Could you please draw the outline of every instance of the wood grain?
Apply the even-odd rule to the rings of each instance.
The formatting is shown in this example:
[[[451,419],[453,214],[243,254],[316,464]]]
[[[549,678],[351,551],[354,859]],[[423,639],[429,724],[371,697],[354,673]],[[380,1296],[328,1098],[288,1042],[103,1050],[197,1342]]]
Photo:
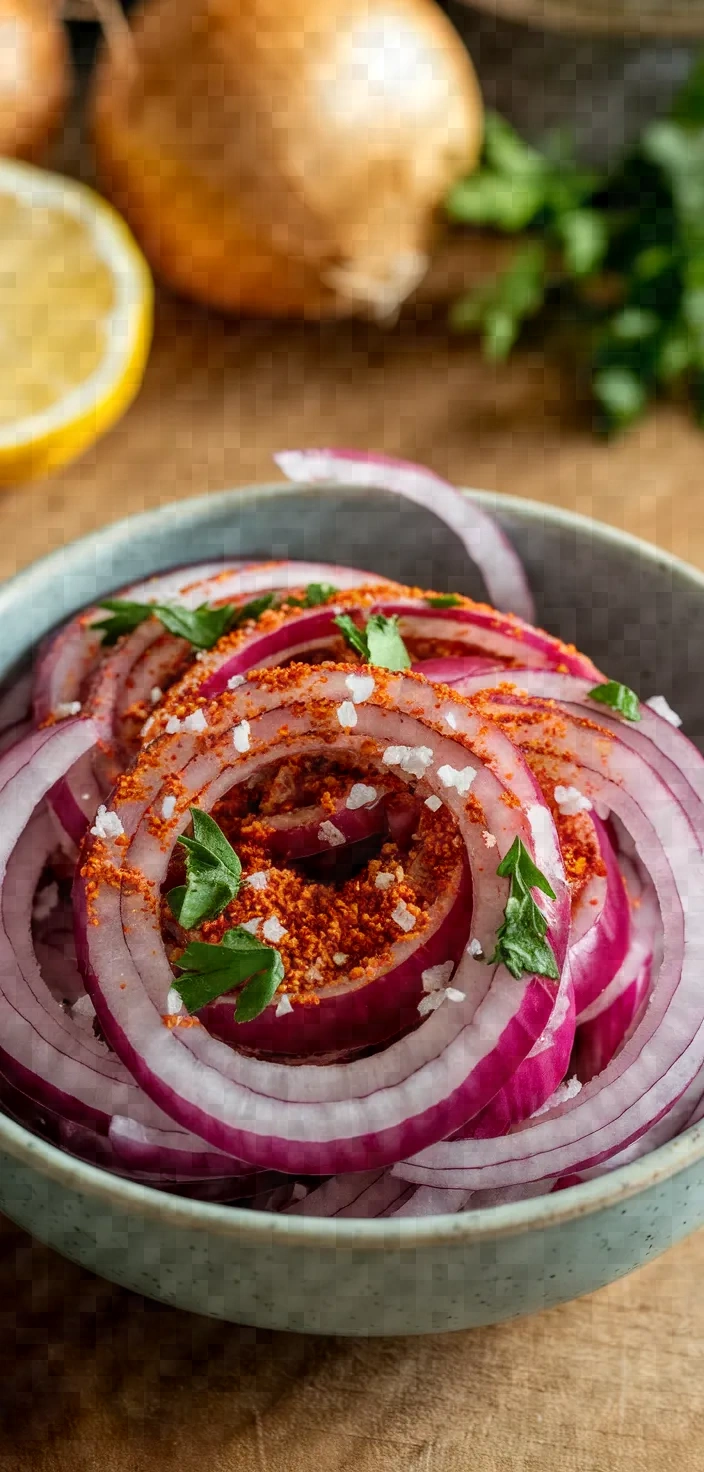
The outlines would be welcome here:
[[[584,1300],[529,1320],[481,1331],[403,1341],[334,1341],[264,1333],[180,1315],[93,1279],[5,1225],[0,1236],[0,1472],[259,1472],[369,1472],[397,1468],[425,1472],[684,1472],[704,1466],[704,1293],[704,1236],[698,1236],[624,1282]],[[280,446],[327,442],[372,447],[426,461],[461,482],[557,503],[630,529],[704,566],[704,439],[679,407],[663,408],[631,435],[609,448],[591,438],[588,410],[567,374],[537,353],[522,353],[507,369],[489,369],[467,345],[448,341],[439,310],[426,300],[389,333],[359,325],[326,328],[227,323],[172,300],[160,300],[155,347],[143,391],[124,422],[81,461],[54,478],[0,497],[0,575],[4,576],[54,547],[120,515],[191,494],[272,477],[271,450]]]

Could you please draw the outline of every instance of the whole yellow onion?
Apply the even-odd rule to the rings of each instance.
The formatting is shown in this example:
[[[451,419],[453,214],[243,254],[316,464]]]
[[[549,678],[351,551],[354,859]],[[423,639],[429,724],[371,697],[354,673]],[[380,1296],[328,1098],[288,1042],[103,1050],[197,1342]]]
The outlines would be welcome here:
[[[124,214],[158,274],[176,290],[205,303],[235,312],[313,317],[392,313],[424,274],[435,212],[451,182],[475,164],[481,146],[482,103],[471,61],[448,19],[428,0],[238,0],[148,0],[134,18],[132,48],[106,48],[97,71],[93,105],[96,151],[102,184]]]
[[[70,79],[67,41],[55,0],[0,0],[0,157],[34,158],[41,154],[62,115],[69,89]]]

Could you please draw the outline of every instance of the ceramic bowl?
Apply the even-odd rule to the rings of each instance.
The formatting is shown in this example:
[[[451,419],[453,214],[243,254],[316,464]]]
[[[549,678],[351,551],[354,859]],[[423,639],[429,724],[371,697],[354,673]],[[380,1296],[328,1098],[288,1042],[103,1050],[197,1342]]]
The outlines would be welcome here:
[[[267,1328],[339,1334],[398,1334],[461,1329],[536,1311],[598,1288],[649,1260],[704,1222],[704,1126],[695,1128],[652,1154],[597,1181],[550,1196],[458,1216],[396,1221],[317,1220],[274,1216],[179,1199],[112,1176],[72,1158],[0,1115],[0,1209],[40,1240],[106,1278],[183,1309]],[[277,485],[251,488],[172,505],[114,526],[54,554],[0,589],[0,678],[27,658],[33,643],[59,621],[108,590],[159,569],[215,555],[285,556],[349,562],[410,583],[478,593],[479,586],[454,538],[426,511],[399,508],[393,497],[374,491],[304,490]],[[690,736],[704,743],[704,712],[699,679],[704,648],[704,576],[645,544],[578,517],[522,500],[481,496],[519,548],[537,596],[539,622],[589,653],[606,671],[649,695],[661,692],[683,716]]]

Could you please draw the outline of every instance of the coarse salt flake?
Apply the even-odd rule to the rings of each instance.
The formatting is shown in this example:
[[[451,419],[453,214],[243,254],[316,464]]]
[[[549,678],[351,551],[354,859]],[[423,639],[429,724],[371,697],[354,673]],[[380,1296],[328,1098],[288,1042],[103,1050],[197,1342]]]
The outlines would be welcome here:
[[[422,972],[422,983],[425,992],[435,992],[446,986],[452,976],[454,965],[452,959],[429,968]]]
[[[414,929],[416,925],[416,918],[409,910],[405,901],[400,899],[392,912],[391,917],[401,930],[407,933]]]
[[[418,1004],[417,1011],[421,1017],[425,1016],[437,1009],[446,998],[446,991],[442,989],[427,994],[423,996]]]
[[[169,821],[173,818],[176,807],[176,797],[173,795],[167,795],[163,800],[161,807],[161,815],[164,820]]]
[[[350,692],[352,699],[355,704],[364,702],[371,696],[375,688],[375,680],[373,676],[352,674],[346,677],[345,683],[347,688]]]
[[[464,992],[457,988],[450,986],[445,989],[445,994],[448,1000],[452,1002],[457,1003],[465,1001],[466,997]]]
[[[375,882],[375,888],[385,891],[395,883],[395,873],[388,871],[381,871],[376,875]]]
[[[555,801],[562,816],[569,817],[575,816],[581,812],[591,811],[592,807],[591,801],[575,787],[558,785],[554,789]]]
[[[476,959],[482,959],[484,956],[483,948],[480,941],[476,938],[471,938],[469,946],[469,953]]]
[[[645,703],[650,708],[658,715],[673,726],[679,728],[682,724],[682,719],[670,706],[664,696],[660,695],[656,695],[649,698]]]
[[[245,882],[252,888],[259,891],[263,890],[267,887],[269,875],[267,871],[257,871],[246,877]]]
[[[337,846],[345,843],[345,835],[329,820],[325,820],[318,829],[317,836],[319,840],[333,846]]]
[[[344,701],[337,709],[337,719],[342,728],[351,728],[356,726],[358,718],[355,706],[352,701]]]
[[[262,927],[262,934],[266,940],[274,944],[278,943],[287,933],[286,927],[282,926],[280,922],[276,916],[270,916],[264,923]]]
[[[375,802],[377,798],[377,790],[375,787],[361,783],[355,783],[350,790],[346,802],[347,809],[351,810],[355,810],[371,804]]]
[[[256,917],[241,923],[241,929],[242,929],[253,935],[257,935],[262,921],[262,917]]]
[[[484,830],[482,832],[482,839],[485,845],[488,849],[492,849],[496,847],[497,843],[497,839],[495,835],[488,831]]]
[[[336,966],[340,967],[345,965],[349,958],[348,953],[336,952],[333,956],[333,961]]]
[[[425,806],[428,807],[431,812],[436,812],[443,806],[442,801],[436,794],[432,794],[427,798],[425,800]]]
[[[241,674],[235,674],[228,679],[227,684],[227,690],[233,690],[238,688],[245,683],[245,676]]]
[[[274,1016],[279,1017],[287,1015],[293,1012],[293,1008],[288,993],[280,993]]]
[[[162,689],[157,685],[151,688],[150,697],[151,705],[156,705],[161,701],[163,694]]]
[[[183,722],[184,729],[190,732],[196,733],[200,733],[207,729],[208,723],[203,710],[199,708],[194,712],[188,715]]]
[[[169,1016],[173,1016],[177,1015],[185,1008],[181,997],[175,988],[170,988],[168,992],[164,1008],[164,1015]]]
[[[318,960],[309,967],[306,972],[306,979],[315,982],[321,982],[323,979],[323,973],[320,960]]]
[[[244,753],[248,751],[250,746],[250,725],[247,720],[243,720],[234,727],[232,732],[234,748],[240,753]]]
[[[577,1078],[573,1077],[562,1082],[549,1097],[530,1117],[535,1118],[558,1106],[568,1102],[581,1092],[582,1084]]]
[[[77,716],[82,711],[82,705],[80,701],[74,701],[70,702],[59,702],[55,708],[55,714],[58,720],[70,717]]]
[[[100,838],[115,838],[124,834],[124,827],[117,813],[107,811],[106,806],[101,804],[98,808],[95,823],[91,828],[91,834]]]
[[[165,729],[167,734],[174,734],[181,730],[182,726],[182,721],[175,715],[168,718]]]
[[[457,730],[458,724],[457,715],[455,711],[450,709],[443,712],[443,717],[447,725],[453,730]]]
[[[477,774],[476,769],[469,766],[460,769],[456,769],[449,765],[445,765],[438,769],[438,777],[445,787],[454,789],[461,795],[468,793]]]
[[[382,759],[385,764],[398,767],[409,776],[422,777],[433,759],[433,752],[431,748],[423,746],[402,746],[389,746],[385,751]]]

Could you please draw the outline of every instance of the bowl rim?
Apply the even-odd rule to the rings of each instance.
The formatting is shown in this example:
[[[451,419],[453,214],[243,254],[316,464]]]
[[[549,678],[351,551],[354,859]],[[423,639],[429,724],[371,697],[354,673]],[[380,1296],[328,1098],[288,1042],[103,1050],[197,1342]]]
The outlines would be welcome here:
[[[338,1249],[344,1247],[392,1251],[439,1245],[462,1245],[557,1226],[617,1205],[675,1176],[704,1158],[704,1120],[646,1155],[599,1178],[554,1193],[456,1215],[372,1220],[290,1216],[176,1196],[116,1175],[67,1154],[0,1112],[0,1150],[65,1188],[91,1196],[127,1213],[134,1211],[153,1222],[258,1243]],[[208,510],[215,514],[247,500],[300,492],[306,488],[284,482],[269,482],[186,498],[114,522],[42,557],[6,581],[0,590],[0,608],[53,570],[66,574],[66,559],[89,563],[95,553],[167,521],[180,521]],[[503,508],[530,522],[543,521],[582,533],[664,567],[704,594],[704,574],[683,560],[639,538],[584,515],[525,498],[463,488],[490,510]],[[327,486],[316,484],[310,491],[320,494]]]

